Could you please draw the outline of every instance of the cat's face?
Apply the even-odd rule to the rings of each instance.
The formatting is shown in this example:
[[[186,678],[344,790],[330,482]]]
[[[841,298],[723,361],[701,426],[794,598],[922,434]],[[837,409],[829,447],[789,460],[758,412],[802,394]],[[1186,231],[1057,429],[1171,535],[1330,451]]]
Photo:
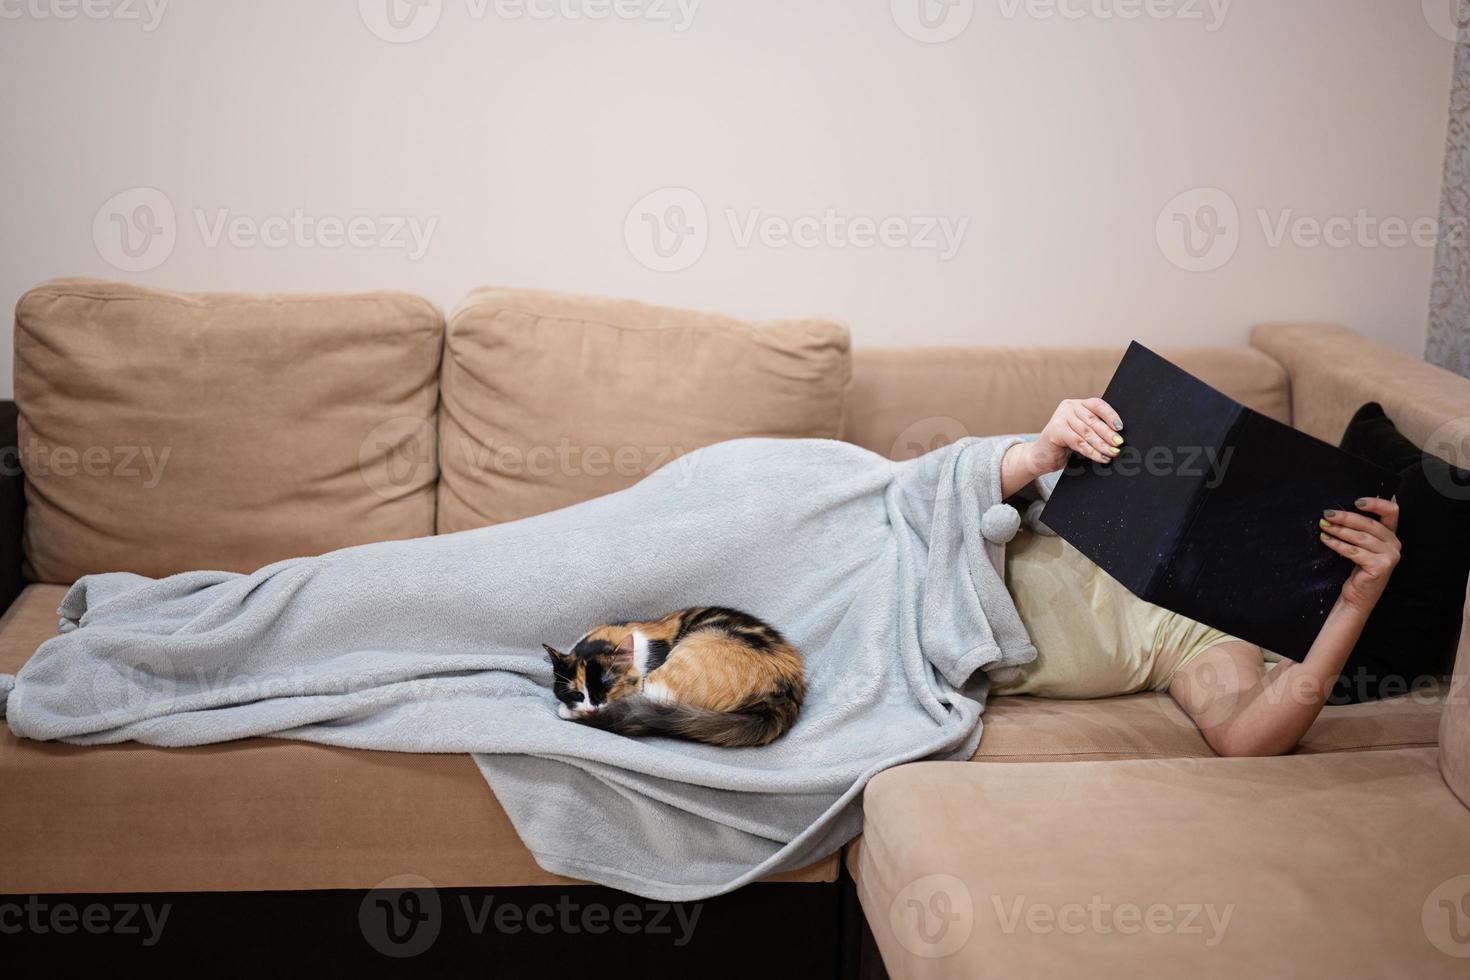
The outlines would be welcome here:
[[[631,652],[604,639],[585,638],[567,655],[543,643],[553,669],[553,690],[559,702],[558,713],[565,719],[595,711],[609,701],[630,693]]]

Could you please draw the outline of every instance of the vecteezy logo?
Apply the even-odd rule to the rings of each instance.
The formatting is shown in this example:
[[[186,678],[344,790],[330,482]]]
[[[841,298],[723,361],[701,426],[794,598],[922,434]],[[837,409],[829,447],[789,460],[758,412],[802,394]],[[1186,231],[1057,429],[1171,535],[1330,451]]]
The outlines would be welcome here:
[[[1462,14],[1470,15],[1470,4],[1466,4],[1466,0],[1421,0],[1424,17],[1431,28],[1442,37],[1452,42],[1456,42],[1462,39],[1460,27],[1463,20]]]
[[[406,874],[386,879],[367,892],[359,907],[359,927],[366,941],[378,952],[393,958],[409,958],[423,953],[436,941],[441,925],[441,907],[438,892],[432,882],[422,876]]]
[[[895,460],[911,460],[925,458],[920,466],[931,476],[937,478],[948,457],[936,451],[968,437],[970,433],[964,423],[952,417],[939,416],[921,419],[907,426],[895,439],[889,453],[889,458]]]
[[[1422,908],[1422,924],[1426,936],[1437,949],[1449,956],[1459,958],[1470,958],[1470,874],[1455,876],[1442,883],[1427,896]]]
[[[150,706],[169,701],[179,693],[182,685],[173,660],[168,653],[155,651],[108,659],[93,667],[88,691],[83,692],[83,698],[90,696],[91,702],[82,709],[95,713],[107,727],[115,727],[134,722],[146,717]]]
[[[1448,499],[1461,501],[1470,500],[1470,480],[1465,479],[1466,472],[1470,470],[1470,419],[1458,417],[1442,425],[1431,433],[1422,445],[1424,453],[1451,463],[1448,469],[1434,464],[1432,460],[1425,458],[1425,474],[1432,487]]]
[[[692,191],[682,187],[667,187],[653,192],[640,199],[626,215],[624,230],[625,243],[631,255],[648,269],[660,272],[674,272],[688,269],[700,259],[708,245],[709,225],[707,211],[702,199]]]
[[[359,453],[359,468],[364,480],[371,489],[386,499],[400,499],[404,494],[420,489],[433,481],[437,447],[436,431],[432,423],[422,417],[401,416],[389,419],[375,427],[361,443]]]
[[[893,934],[901,945],[912,954],[927,959],[949,956],[961,949],[970,938],[974,925],[974,906],[972,894],[962,880],[950,874],[932,874],[913,881],[897,894],[890,905],[890,924]]]
[[[889,454],[889,459],[900,460],[915,459],[952,444],[970,435],[968,428],[959,420],[945,415],[921,419],[909,425],[896,437]]]
[[[442,13],[443,0],[357,0],[360,17],[371,33],[383,40],[397,44],[410,43],[423,39],[435,29]]]
[[[168,259],[174,250],[177,238],[177,225],[174,208],[168,197],[159,190],[148,187],[136,187],[119,192],[102,205],[95,214],[92,229],[94,243],[100,256],[113,267],[126,272],[141,272],[156,268]]]
[[[1205,272],[1217,270],[1229,262],[1239,246],[1241,231],[1238,208],[1229,194],[1217,188],[1197,188],[1178,195],[1162,209],[1156,223],[1156,240],[1164,256],[1177,267],[1192,272]]]
[[[973,18],[975,7],[975,0],[890,0],[890,8],[893,19],[900,29],[911,38],[924,43],[941,43],[954,39],[964,32]]]

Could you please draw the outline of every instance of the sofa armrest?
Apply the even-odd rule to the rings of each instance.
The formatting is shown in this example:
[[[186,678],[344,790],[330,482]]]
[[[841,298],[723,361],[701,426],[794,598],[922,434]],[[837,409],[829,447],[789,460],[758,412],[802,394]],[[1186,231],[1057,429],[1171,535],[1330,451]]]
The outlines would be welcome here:
[[[0,613],[8,608],[22,589],[23,527],[25,504],[24,481],[18,448],[18,412],[14,401],[0,401]]]
[[[1470,380],[1385,346],[1340,326],[1260,325],[1252,330],[1251,343],[1284,365],[1290,378],[1293,425],[1330,443],[1338,444],[1352,415],[1366,402],[1378,401],[1401,432],[1416,445],[1463,468],[1470,468]]]

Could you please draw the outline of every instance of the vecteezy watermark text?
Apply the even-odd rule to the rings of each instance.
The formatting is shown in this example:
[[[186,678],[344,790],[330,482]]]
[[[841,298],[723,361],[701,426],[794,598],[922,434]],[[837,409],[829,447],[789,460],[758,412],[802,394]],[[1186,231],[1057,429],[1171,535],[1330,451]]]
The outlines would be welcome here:
[[[1206,32],[1214,33],[1224,25],[1233,0],[994,0],[1005,19],[1023,17],[1037,20],[1098,21],[1171,20],[1200,23]]]
[[[1030,901],[1023,894],[1007,901],[998,896],[991,896],[991,904],[1001,931],[1008,935],[1020,931],[1043,935],[1058,933],[1070,935],[1091,934],[1106,935],[1110,934],[1133,935],[1137,934],[1199,936],[1204,947],[1216,947],[1224,938],[1235,909],[1234,903],[1220,907],[1212,903],[1151,903],[1146,905],[1130,902],[1108,902],[1100,895],[1092,895],[1088,901],[1056,904]]]
[[[680,490],[690,484],[698,457],[679,445],[607,445],[575,443],[566,436],[554,443],[523,445],[489,439],[479,440],[464,434],[446,438],[441,447],[433,421],[406,416],[388,420],[373,429],[364,439],[359,450],[359,468],[368,486],[389,499],[398,497],[402,491],[432,480],[441,459],[446,468],[481,475],[541,479],[556,477],[574,480],[619,477],[629,482],[656,475]]]
[[[969,218],[931,215],[873,217],[862,215],[848,216],[828,207],[822,213],[794,216],[770,215],[757,208],[741,212],[731,207],[724,212],[736,248],[747,248],[756,243],[769,249],[794,248],[865,249],[882,248],[896,250],[935,251],[940,261],[950,261],[959,252],[970,223]]]
[[[626,477],[644,477],[668,468],[678,487],[687,486],[694,461],[682,448],[670,446],[625,446],[578,445],[563,437],[556,445],[540,445],[529,447],[497,445],[493,439],[481,442],[466,438],[447,445],[446,450],[456,452],[467,468],[477,472],[493,472],[509,476],[549,477],[554,475],[573,478],[615,476]]]
[[[429,250],[440,219],[407,214],[347,215],[314,213],[299,207],[284,212],[260,215],[238,212],[228,207],[194,207],[189,212],[200,245],[208,250],[226,246],[238,249],[372,249],[403,252],[410,261],[420,260]],[[134,187],[115,194],[94,214],[92,234],[99,255],[113,267],[130,272],[148,271],[161,265],[173,254],[181,231],[173,201],[158,188]]]
[[[1223,481],[1236,447],[1196,446],[1171,447],[1167,446],[1153,446],[1146,449],[1126,444],[1109,464],[1100,464],[1074,454],[1065,470],[1067,474],[1074,475],[1090,469],[1100,475],[1134,476],[1144,473],[1154,476],[1174,476],[1188,478],[1205,477],[1204,486],[1213,490]]]
[[[137,936],[143,947],[153,947],[160,941],[173,905],[166,903],[156,906],[150,903],[95,902],[82,905],[45,896],[31,895],[22,900],[18,898],[0,899],[0,935],[72,935],[80,932],[95,935]]]
[[[910,882],[895,895],[889,907],[889,925],[895,939],[909,953],[928,960],[951,956],[966,946],[987,911],[994,917],[994,927],[1007,936],[1021,931],[1034,934],[1161,935],[1196,937],[1203,948],[1213,948],[1223,942],[1235,909],[1235,904],[1111,901],[1096,893],[1084,901],[1054,902],[1033,901],[1024,895],[989,895],[989,903],[977,902],[967,882],[953,875],[941,873],[923,876]]]
[[[144,32],[154,32],[161,24],[170,0],[0,0],[0,20],[18,20],[23,19],[69,21],[80,19],[96,21],[106,20],[138,24]]]
[[[460,895],[457,902],[447,902],[433,883],[419,875],[406,874],[387,879],[366,894],[359,907],[359,927],[366,942],[380,953],[395,958],[407,958],[419,955],[431,947],[443,929],[450,908],[462,915],[464,929],[475,936],[491,932],[509,935],[602,935],[611,933],[663,937],[675,948],[685,947],[692,941],[704,909],[703,903],[637,902],[582,902],[564,894],[554,901],[524,903],[493,895]]]
[[[150,446],[92,446],[82,447],[46,444],[30,438],[24,446],[0,449],[0,474],[14,476],[25,472],[32,480],[48,477],[68,478],[77,476],[106,477],[140,481],[144,489],[155,489],[161,481],[172,451],[169,445],[160,449]]]
[[[726,207],[722,213],[730,244],[737,249],[762,248],[773,250],[902,250],[933,253],[942,263],[952,260],[962,249],[971,219],[961,215],[924,214],[904,215],[847,213],[831,207],[815,212],[791,215],[770,213],[760,207]],[[637,262],[654,271],[671,272],[689,269],[702,258],[712,234],[709,212],[701,196],[686,187],[665,187],[646,195],[634,204],[624,219],[624,244]]]
[[[1411,217],[1378,214],[1367,208],[1357,208],[1352,214],[1305,215],[1292,208],[1273,209],[1256,208],[1254,215],[1263,242],[1269,248],[1395,250],[1405,248],[1433,249],[1441,241],[1457,246],[1467,241],[1467,223],[1462,219],[1447,222],[1425,215]],[[1243,220],[1235,199],[1221,188],[1203,187],[1185,191],[1168,202],[1156,218],[1155,237],[1162,254],[1176,267],[1193,272],[1209,272],[1222,268],[1234,257],[1252,223]]]
[[[1277,248],[1288,242],[1299,248],[1325,247],[1340,249],[1353,247],[1397,249],[1407,247],[1434,248],[1442,237],[1454,245],[1464,241],[1465,226],[1461,221],[1443,224],[1435,217],[1423,216],[1411,220],[1393,216],[1380,217],[1360,208],[1354,215],[1337,215],[1324,218],[1298,214],[1292,209],[1284,209],[1274,214],[1266,209],[1259,209],[1256,214],[1268,247]]]
[[[409,260],[416,261],[426,254],[438,222],[437,218],[422,219],[409,215],[360,216],[347,218],[331,215],[316,216],[297,208],[288,214],[260,216],[233,213],[230,209],[194,209],[193,214],[202,243],[209,249],[224,243],[241,249],[259,246],[276,249],[289,247],[334,249],[345,247],[405,251]]]
[[[1233,0],[993,0],[996,12],[1002,20],[1063,21],[1113,21],[1168,20],[1200,24],[1207,33],[1214,33],[1223,27]],[[941,43],[955,39],[965,32],[974,18],[978,0],[890,0],[890,11],[894,22],[905,35],[924,43]]]
[[[703,0],[462,0],[463,15],[475,23],[492,18],[506,22],[570,22],[637,21],[669,25],[676,34],[689,31]],[[426,38],[438,27],[445,9],[444,0],[358,0],[359,17],[374,36],[394,44],[412,43]]]
[[[596,902],[579,903],[564,895],[555,903],[539,902],[526,905],[498,900],[492,895],[477,899],[462,895],[461,904],[471,932],[479,934],[490,928],[499,933],[515,935],[519,933],[576,935],[582,933],[597,935],[613,932],[627,935],[636,934],[668,936],[673,946],[684,947],[691,941],[703,910],[703,905],[659,902],[624,902],[614,905]]]

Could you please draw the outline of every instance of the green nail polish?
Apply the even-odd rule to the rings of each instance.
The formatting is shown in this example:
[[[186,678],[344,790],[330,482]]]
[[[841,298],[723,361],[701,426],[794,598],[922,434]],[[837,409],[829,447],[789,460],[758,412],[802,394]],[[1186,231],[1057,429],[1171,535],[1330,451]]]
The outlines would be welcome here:
[[[1319,521],[1320,526],[1325,529],[1331,526],[1330,522],[1325,519]]]
[[[1329,541],[1329,536],[1324,533],[1319,535],[1322,541],[1325,543]]]
[[[1115,456],[1120,454],[1119,448],[1109,447],[1108,452]]]
[[[1120,446],[1124,444],[1124,440],[1122,436],[1116,435],[1112,438],[1115,446]]]
[[[1360,498],[1355,501],[1355,507],[1361,509],[1365,507],[1367,503],[1367,498]]]

